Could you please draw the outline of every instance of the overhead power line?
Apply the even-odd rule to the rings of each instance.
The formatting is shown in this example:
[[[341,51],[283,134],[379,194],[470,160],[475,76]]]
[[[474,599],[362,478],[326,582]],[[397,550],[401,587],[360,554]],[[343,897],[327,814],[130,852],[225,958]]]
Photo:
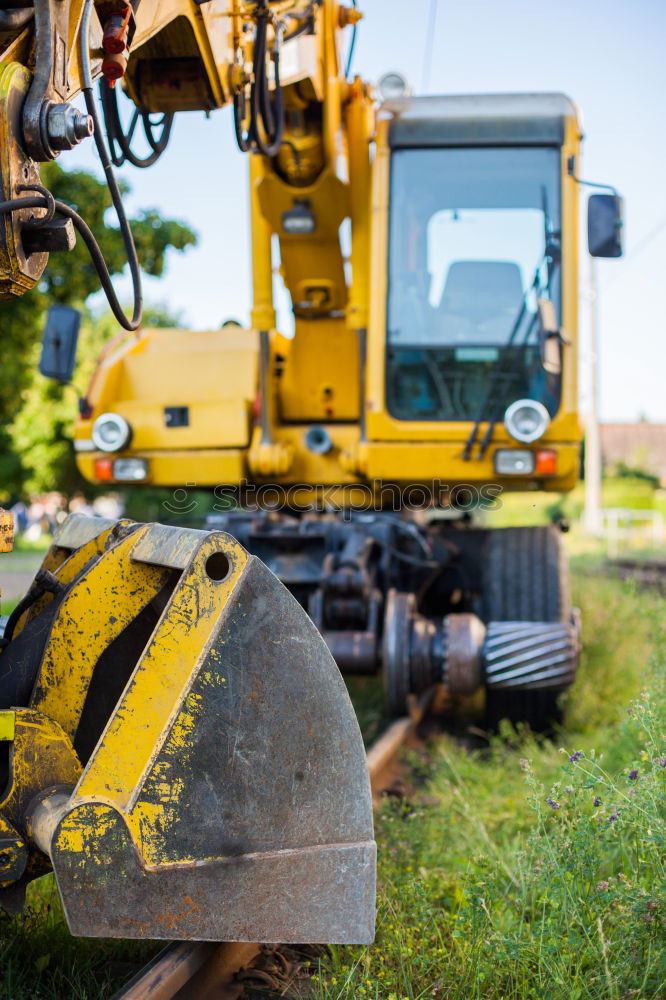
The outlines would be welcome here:
[[[424,95],[429,90],[432,65],[434,50],[434,42],[438,8],[438,0],[431,0],[429,13],[426,30],[425,46],[422,81],[421,91]]]
[[[666,216],[664,216],[642,237],[638,241],[624,259],[624,267],[610,278],[602,283],[602,288],[605,289],[612,285],[625,276],[626,272],[626,266],[634,262],[637,257],[657,238],[666,227]]]

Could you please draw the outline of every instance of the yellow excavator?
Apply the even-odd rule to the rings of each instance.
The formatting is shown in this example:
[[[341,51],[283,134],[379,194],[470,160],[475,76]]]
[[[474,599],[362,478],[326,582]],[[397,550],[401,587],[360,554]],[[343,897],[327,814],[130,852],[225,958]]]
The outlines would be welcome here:
[[[558,713],[559,697],[573,678],[578,658],[579,624],[570,600],[561,540],[555,526],[489,530],[472,515],[499,504],[504,490],[568,491],[578,479],[581,433],[578,411],[578,230],[582,126],[574,103],[562,94],[507,94],[412,97],[399,74],[388,74],[375,101],[368,85],[342,67],[339,35],[358,13],[330,0],[308,6],[309,18],[255,45],[252,81],[233,105],[238,145],[253,152],[249,159],[253,300],[249,329],[229,324],[210,331],[134,330],[110,344],[81,403],[74,444],[80,470],[91,482],[172,487],[167,518],[189,510],[193,488],[214,490],[215,504],[207,523],[228,531],[275,572],[314,621],[343,672],[383,674],[388,711],[403,715],[411,697],[442,683],[454,700],[484,688],[489,724],[505,717],[544,729]],[[180,99],[164,92],[152,47],[134,51],[127,65],[126,92],[148,111],[168,114]],[[621,253],[622,205],[610,187],[588,199],[589,252],[610,258]],[[293,337],[277,330],[273,288],[277,268],[292,301]],[[106,127],[115,139],[118,121],[109,115]]]
[[[368,787],[358,730],[339,672],[382,673],[388,710],[401,715],[413,699],[439,684],[453,701],[483,689],[490,723],[504,717],[547,726],[576,670],[580,625],[570,603],[560,538],[555,528],[488,529],[471,515],[497,503],[504,490],[570,490],[577,480],[581,433],[577,409],[578,207],[581,128],[575,105],[560,93],[412,98],[396,73],[383,79],[381,99],[343,63],[342,36],[355,32],[360,12],[333,0],[139,1],[45,0],[0,17],[3,63],[1,288],[6,296],[22,294],[39,279],[50,251],[66,251],[77,235],[85,241],[122,332],[102,356],[80,409],[74,444],[80,469],[91,482],[171,487],[165,519],[174,521],[194,487],[212,490],[216,506],[203,528],[71,519],[63,526],[29,594],[9,619],[0,660],[8,790],[0,804],[8,868],[1,892],[12,902],[29,878],[53,866],[71,929],[78,934],[239,940],[366,941],[372,937],[374,858]],[[254,301],[249,327],[203,331],[141,329],[140,273],[111,165],[149,166],[165,150],[175,112],[231,106],[238,145],[249,157]],[[40,186],[38,164],[92,136],[97,145],[126,243],[135,292],[131,318],[120,308],[94,236],[77,213]],[[621,254],[622,202],[611,188],[588,200],[589,252],[609,258]],[[72,374],[77,322],[62,308],[50,314],[41,371],[66,382]],[[278,332],[273,297],[276,266],[292,298],[294,337]],[[131,126],[123,127],[117,88],[137,106]],[[132,140],[140,118],[150,152],[139,154]],[[104,128],[92,93],[99,78]],[[82,91],[87,114],[70,104]]]

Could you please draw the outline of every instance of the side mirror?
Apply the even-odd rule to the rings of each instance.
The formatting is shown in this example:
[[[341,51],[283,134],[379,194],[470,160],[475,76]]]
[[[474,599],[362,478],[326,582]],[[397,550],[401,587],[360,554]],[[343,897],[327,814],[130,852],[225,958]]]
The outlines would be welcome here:
[[[58,305],[50,308],[43,337],[39,369],[41,374],[62,383],[67,383],[71,381],[75,365],[78,336],[81,318],[79,311],[71,307]]]
[[[588,204],[588,246],[590,255],[594,257],[607,258],[617,258],[622,256],[623,250],[622,244],[623,228],[623,200],[620,196],[613,194],[594,194],[589,197]]]

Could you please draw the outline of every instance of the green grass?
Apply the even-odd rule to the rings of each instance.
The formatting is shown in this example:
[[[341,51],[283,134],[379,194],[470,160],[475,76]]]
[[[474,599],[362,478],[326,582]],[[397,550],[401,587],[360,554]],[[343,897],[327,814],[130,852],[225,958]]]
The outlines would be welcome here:
[[[567,702],[566,726],[555,743],[538,741],[527,732],[504,731],[486,750],[468,751],[450,739],[438,740],[431,750],[425,785],[412,801],[386,801],[376,827],[380,851],[377,940],[371,948],[334,948],[319,970],[315,995],[322,1000],[390,1000],[432,998],[507,1000],[646,1000],[666,997],[666,766],[666,646],[658,631],[664,618],[663,601],[652,595],[594,575],[595,558],[583,555],[574,560],[576,600],[582,609],[586,642],[580,674]]]
[[[22,915],[13,918],[0,910],[0,999],[5,1000],[90,1000],[111,996],[164,945],[151,942],[103,941],[74,938],[68,932],[53,875],[48,875],[30,884],[27,895],[27,905]]]

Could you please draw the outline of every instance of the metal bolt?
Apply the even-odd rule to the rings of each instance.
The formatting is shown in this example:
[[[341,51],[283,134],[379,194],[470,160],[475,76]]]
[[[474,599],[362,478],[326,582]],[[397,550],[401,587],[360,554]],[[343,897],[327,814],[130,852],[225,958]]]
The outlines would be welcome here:
[[[79,144],[84,139],[93,135],[94,129],[94,123],[92,117],[80,111],[70,103],[52,105],[47,112],[46,125],[49,143],[54,150],[68,150]]]

